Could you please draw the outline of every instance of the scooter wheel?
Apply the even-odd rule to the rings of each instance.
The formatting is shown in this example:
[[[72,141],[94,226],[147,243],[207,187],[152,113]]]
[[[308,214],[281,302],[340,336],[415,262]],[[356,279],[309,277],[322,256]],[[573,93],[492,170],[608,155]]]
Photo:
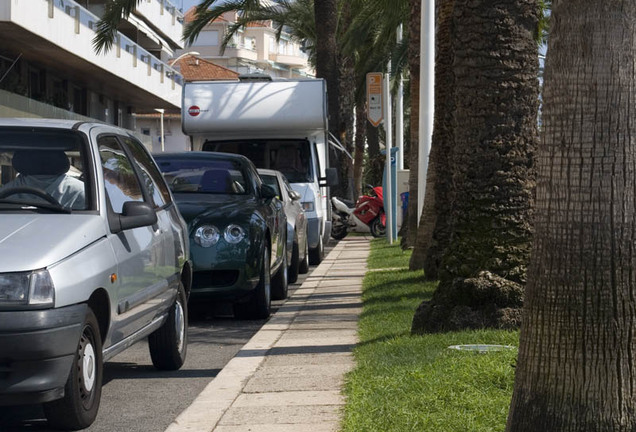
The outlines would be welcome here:
[[[382,237],[384,236],[386,232],[386,228],[384,224],[382,224],[381,217],[377,217],[372,221],[370,225],[370,229],[372,236],[377,238]]]
[[[342,225],[332,226],[331,235],[331,237],[336,240],[340,240],[346,237],[347,233],[347,228],[344,224],[340,224]]]

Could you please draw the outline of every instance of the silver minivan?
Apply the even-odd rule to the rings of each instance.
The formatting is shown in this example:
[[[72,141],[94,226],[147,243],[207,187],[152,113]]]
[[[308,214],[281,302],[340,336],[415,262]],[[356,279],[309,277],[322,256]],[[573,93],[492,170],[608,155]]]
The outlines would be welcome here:
[[[184,363],[187,350],[187,301],[192,280],[186,226],[178,211],[169,190],[149,153],[128,131],[110,125],[60,120],[0,119],[0,405],[42,403],[50,426],[59,429],[80,429],[89,426],[97,415],[101,392],[103,363],[146,336],[152,361],[157,369],[176,370]]]

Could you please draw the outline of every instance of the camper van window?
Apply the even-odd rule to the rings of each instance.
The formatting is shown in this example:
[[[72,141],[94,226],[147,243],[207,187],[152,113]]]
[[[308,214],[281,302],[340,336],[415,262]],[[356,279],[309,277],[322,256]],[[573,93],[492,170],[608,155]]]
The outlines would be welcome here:
[[[310,152],[310,143],[306,140],[236,140],[238,141],[206,142],[203,146],[203,150],[239,154],[245,156],[252,161],[257,168],[274,169],[282,172],[291,183],[298,183],[311,182],[313,178],[313,170]]]

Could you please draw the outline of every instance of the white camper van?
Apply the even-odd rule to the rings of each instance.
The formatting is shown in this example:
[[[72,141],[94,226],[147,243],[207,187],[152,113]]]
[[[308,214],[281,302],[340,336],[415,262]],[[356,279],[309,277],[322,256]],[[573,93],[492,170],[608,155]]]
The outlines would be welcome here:
[[[249,158],[257,167],[281,171],[299,194],[308,219],[308,239],[310,262],[317,265],[324,257],[324,244],[329,240],[331,229],[331,210],[328,187],[337,184],[337,170],[328,167],[328,152],[327,97],[325,81],[320,79],[273,80],[269,79],[247,79],[240,81],[187,82],[183,87],[182,118],[183,132],[190,137],[192,150],[214,151],[241,154]]]

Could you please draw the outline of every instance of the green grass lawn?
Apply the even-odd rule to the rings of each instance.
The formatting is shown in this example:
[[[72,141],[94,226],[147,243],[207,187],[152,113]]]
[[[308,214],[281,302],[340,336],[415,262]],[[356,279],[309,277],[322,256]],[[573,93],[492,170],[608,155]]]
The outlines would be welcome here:
[[[435,288],[434,283],[424,281],[422,271],[393,270],[368,272],[364,280],[363,309],[359,324],[360,343],[354,351],[357,368],[347,375],[345,393],[347,400],[342,430],[346,432],[429,431],[433,432],[484,431],[503,431],[513,386],[516,349],[485,354],[448,349],[450,345],[480,343],[518,346],[518,332],[490,330],[455,332],[418,336],[410,336],[411,322],[415,309],[423,299],[430,298]],[[390,246],[381,238],[372,241],[369,269],[408,267],[410,252],[402,252],[398,244]]]

